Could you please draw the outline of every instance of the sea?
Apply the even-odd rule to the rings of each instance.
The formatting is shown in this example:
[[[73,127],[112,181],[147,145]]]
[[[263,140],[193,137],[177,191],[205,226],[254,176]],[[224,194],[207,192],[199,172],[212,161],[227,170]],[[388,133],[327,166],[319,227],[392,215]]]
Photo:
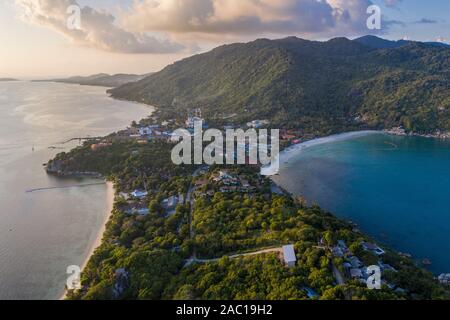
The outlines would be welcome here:
[[[450,141],[413,136],[394,136],[379,132],[367,132],[347,133],[310,141],[290,148],[282,154],[280,175],[273,179],[287,190],[297,196],[301,196],[310,204],[317,204],[338,217],[356,223],[360,230],[368,234],[376,241],[401,252],[411,254],[418,264],[427,259],[433,264],[426,267],[435,274],[450,273]]]
[[[47,175],[43,164],[60,152],[67,151],[77,146],[80,142],[62,143],[73,138],[102,136],[125,128],[134,120],[139,120],[152,114],[152,108],[139,104],[111,99],[106,93],[107,88],[55,83],[17,81],[19,82],[0,82],[0,299],[28,299],[46,300],[58,299],[62,296],[68,275],[67,270],[68,266],[82,266],[91,251],[107,216],[107,187],[101,180],[85,179],[62,179]],[[26,192],[32,189],[44,189],[33,192]]]

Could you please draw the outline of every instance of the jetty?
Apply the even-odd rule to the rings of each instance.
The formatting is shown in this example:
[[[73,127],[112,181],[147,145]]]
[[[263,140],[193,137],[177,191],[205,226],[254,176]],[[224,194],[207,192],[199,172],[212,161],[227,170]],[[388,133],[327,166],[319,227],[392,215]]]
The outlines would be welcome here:
[[[66,141],[64,141],[57,144],[61,144],[61,145],[69,143],[73,141],[77,141],[77,140],[81,142],[82,141],[96,141],[104,139],[104,137],[75,137],[77,138],[72,138]]]
[[[59,189],[78,188],[91,186],[95,186],[102,185],[106,184],[106,182],[98,182],[96,183],[92,183],[80,184],[63,186],[47,187],[38,188],[30,189],[26,190],[26,193],[31,193],[41,191],[52,190]]]

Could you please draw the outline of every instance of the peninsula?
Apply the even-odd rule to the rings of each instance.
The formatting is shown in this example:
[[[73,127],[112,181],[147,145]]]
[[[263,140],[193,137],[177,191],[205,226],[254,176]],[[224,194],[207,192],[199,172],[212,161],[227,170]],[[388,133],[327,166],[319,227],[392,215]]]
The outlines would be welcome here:
[[[351,223],[340,220],[317,206],[309,206],[301,199],[295,198],[259,174],[259,166],[175,166],[170,157],[173,146],[173,131],[179,128],[190,129],[193,118],[201,118],[213,128],[281,128],[281,147],[285,148],[302,142],[336,133],[363,130],[382,130],[400,126],[408,133],[431,134],[450,131],[448,120],[449,113],[447,82],[450,49],[423,43],[409,43],[391,48],[378,48],[359,41],[339,38],[324,42],[315,42],[292,37],[275,41],[264,39],[245,44],[222,46],[210,52],[180,61],[142,80],[109,91],[113,97],[156,105],[157,110],[151,117],[132,124],[127,129],[93,141],[87,141],[79,148],[58,155],[46,165],[49,173],[63,176],[87,172],[104,176],[114,183],[116,192],[114,208],[101,245],[91,257],[82,274],[82,289],[68,292],[67,299],[373,299],[450,299],[449,287],[406,255],[396,252],[365,235]],[[383,274],[381,290],[369,290],[367,266],[378,266]]]

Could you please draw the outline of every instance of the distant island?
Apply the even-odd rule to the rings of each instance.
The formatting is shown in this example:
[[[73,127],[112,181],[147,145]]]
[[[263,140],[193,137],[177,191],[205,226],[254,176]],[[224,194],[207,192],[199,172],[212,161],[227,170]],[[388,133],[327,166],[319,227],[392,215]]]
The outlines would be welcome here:
[[[66,78],[60,79],[40,80],[36,80],[33,82],[54,82],[83,85],[108,87],[112,88],[124,85],[124,84],[136,82],[141,80],[151,75],[151,74],[138,75],[132,74],[117,74],[113,75],[102,73],[84,77],[82,76],[77,76]]]
[[[18,81],[18,79],[10,78],[0,78],[0,82],[7,82]]]

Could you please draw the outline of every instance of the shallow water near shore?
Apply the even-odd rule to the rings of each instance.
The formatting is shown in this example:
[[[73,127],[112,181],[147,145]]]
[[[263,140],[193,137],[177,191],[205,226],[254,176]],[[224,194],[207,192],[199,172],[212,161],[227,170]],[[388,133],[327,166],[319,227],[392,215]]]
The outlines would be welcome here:
[[[95,244],[108,212],[108,203],[107,198],[110,191],[105,184],[68,188],[45,190],[29,193],[25,190],[36,188],[62,187],[101,182],[93,179],[62,179],[50,176],[45,173],[43,165],[58,152],[68,151],[77,144],[63,145],[57,143],[76,137],[102,136],[126,127],[133,120],[138,120],[151,114],[152,109],[143,105],[113,100],[106,95],[106,88],[47,83],[13,82],[15,83],[0,83],[0,285],[0,299],[57,299],[61,297],[67,277],[66,270],[69,265],[82,266]],[[47,149],[53,146],[59,149]]]
[[[306,146],[298,146],[283,155],[280,174],[273,180],[294,194],[303,196],[310,204],[316,203],[339,217],[357,223],[362,231],[367,233],[379,241],[399,251],[412,254],[418,262],[428,258],[433,264],[428,268],[436,274],[450,271],[450,141],[417,137],[402,137],[373,132],[333,136],[320,141],[309,142]]]

